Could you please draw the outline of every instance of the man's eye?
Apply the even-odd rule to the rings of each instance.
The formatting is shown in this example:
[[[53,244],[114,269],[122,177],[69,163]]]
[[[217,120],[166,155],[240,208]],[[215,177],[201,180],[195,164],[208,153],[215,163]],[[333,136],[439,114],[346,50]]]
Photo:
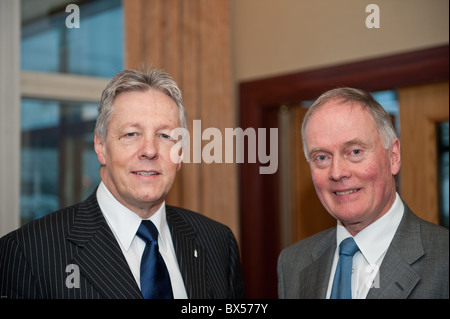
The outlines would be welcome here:
[[[170,141],[174,141],[175,139],[171,136],[165,133],[158,133],[157,136],[162,138],[162,139]]]
[[[324,168],[328,165],[329,165],[331,159],[330,156],[332,155],[322,154],[316,154],[311,157],[311,164],[312,162],[314,166],[318,168]]]
[[[362,152],[362,150],[358,149],[352,150],[352,155],[360,155]]]
[[[126,133],[125,136],[128,137],[132,137],[137,136],[137,133],[135,132],[129,132],[131,133]]]

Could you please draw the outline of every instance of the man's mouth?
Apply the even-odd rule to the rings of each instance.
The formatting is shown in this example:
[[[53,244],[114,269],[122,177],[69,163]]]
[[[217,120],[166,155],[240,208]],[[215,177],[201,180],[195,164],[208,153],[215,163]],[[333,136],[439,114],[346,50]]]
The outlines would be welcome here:
[[[360,190],[361,189],[350,189],[352,190],[338,191],[334,192],[335,194],[339,196],[344,195],[351,194],[356,192]]]
[[[133,174],[144,176],[160,175],[159,174],[159,173],[155,171],[135,171],[137,172],[133,172]]]

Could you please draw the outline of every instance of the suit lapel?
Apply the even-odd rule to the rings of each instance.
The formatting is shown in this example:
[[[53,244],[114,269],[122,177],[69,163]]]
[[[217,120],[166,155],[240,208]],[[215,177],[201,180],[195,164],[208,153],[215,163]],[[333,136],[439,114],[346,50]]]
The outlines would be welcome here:
[[[143,298],[131,272],[124,256],[98,205],[95,192],[86,201],[81,203],[68,237],[69,240],[78,246],[78,254],[74,256],[73,261],[79,268],[81,273],[104,298]]]
[[[180,213],[177,208],[170,206],[166,206],[166,216],[170,230],[178,262],[185,286],[188,298],[193,299],[200,299],[209,298],[206,294],[207,289],[206,284],[205,272],[206,262],[206,251],[196,242],[196,230],[188,223],[187,223]]]
[[[420,225],[416,217],[405,204],[405,212],[402,220],[384,259],[380,268],[379,284],[369,290],[367,298],[375,298],[392,299],[407,298],[421,279],[419,275],[412,270],[411,265],[421,258],[425,254],[421,238]],[[333,230],[319,242],[311,253],[313,261],[310,265],[300,272],[299,277],[299,298],[325,298],[327,290],[334,253],[336,245],[336,234]]]
[[[299,275],[299,282],[301,286],[299,288],[299,299],[325,299],[327,290],[336,243],[336,230],[332,231],[319,242],[311,252],[313,262],[302,270]]]
[[[404,215],[390,246],[384,258],[379,271],[379,286],[370,289],[367,298],[375,298],[394,299],[407,298],[420,280],[420,276],[412,270],[411,265],[419,259],[425,254],[422,243],[420,225],[416,219],[415,215],[410,210],[404,202],[405,208]]]

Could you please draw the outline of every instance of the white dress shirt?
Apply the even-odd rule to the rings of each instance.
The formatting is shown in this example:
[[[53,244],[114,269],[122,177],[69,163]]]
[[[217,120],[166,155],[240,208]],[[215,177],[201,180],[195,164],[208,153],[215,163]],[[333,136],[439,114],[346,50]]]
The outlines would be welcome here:
[[[140,287],[140,264],[142,255],[145,248],[145,242],[135,235],[143,219],[120,203],[109,191],[102,181],[97,190],[97,199],[102,212],[107,222],[120,246],[138,286]],[[152,215],[149,219],[154,223],[159,233],[158,240],[159,250],[167,267],[171,282],[174,299],[187,299],[187,295],[176,257],[172,239],[166,219],[165,203],[163,202],[159,210]]]
[[[404,212],[404,205],[397,193],[396,198],[392,206],[388,212],[373,223],[365,228],[356,235],[354,239],[360,250],[353,256],[352,287],[352,299],[365,299],[371,287],[378,288],[380,275],[378,271],[380,266],[399,225]],[[330,298],[334,278],[339,256],[339,245],[344,239],[352,236],[338,220],[337,231],[337,245],[327,292],[327,298]]]

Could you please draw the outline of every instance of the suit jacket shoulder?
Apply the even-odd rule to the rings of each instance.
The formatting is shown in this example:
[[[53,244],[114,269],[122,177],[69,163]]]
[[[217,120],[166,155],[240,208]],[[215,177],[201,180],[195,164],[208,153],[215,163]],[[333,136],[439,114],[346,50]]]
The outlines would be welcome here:
[[[201,214],[177,207],[167,205],[166,210],[167,220],[172,236],[177,258],[189,298],[222,298],[231,299],[244,297],[244,291],[239,250],[235,237],[228,227]]]
[[[0,239],[0,295],[9,298],[127,298],[143,298],[117,242],[101,212],[94,193],[88,199],[78,204],[60,210],[25,225]]]
[[[331,228],[304,239],[284,249],[279,256],[278,265],[278,286],[279,298],[285,298],[289,299],[293,298],[312,299],[325,298],[333,257],[336,244],[336,228]]]
[[[77,206],[73,206],[57,212],[47,215],[40,219],[33,221],[6,235],[0,239],[0,287],[2,298],[45,298],[49,287],[44,288],[49,268],[48,261],[52,259],[53,253],[55,249],[55,245],[65,246],[64,239],[67,235],[70,227],[73,223]],[[66,255],[57,260],[52,262],[52,270],[53,276],[57,276],[62,278],[66,267],[70,262]],[[50,232],[58,229],[56,234]],[[28,283],[27,287],[24,283]]]

